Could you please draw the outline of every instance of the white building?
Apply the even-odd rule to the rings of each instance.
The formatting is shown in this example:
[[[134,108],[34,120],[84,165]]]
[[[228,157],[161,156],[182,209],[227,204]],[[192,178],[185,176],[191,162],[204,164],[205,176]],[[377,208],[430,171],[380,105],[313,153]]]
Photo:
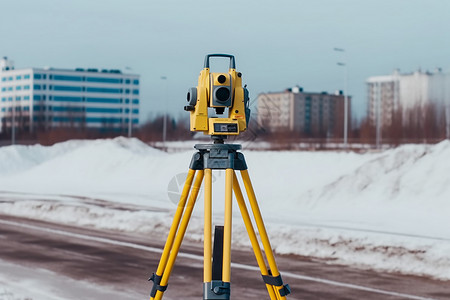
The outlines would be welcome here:
[[[447,112],[447,120],[449,120],[450,88],[450,74],[445,74],[439,69],[434,72],[425,72],[417,71],[413,73],[402,74],[396,69],[392,75],[371,77],[367,79],[368,97],[368,115],[372,124],[376,124],[382,127],[391,125],[393,113],[400,109],[404,112],[416,107],[421,108],[426,104],[430,103],[435,104],[442,108],[445,108]]]
[[[13,62],[4,57],[0,62],[0,110],[1,130],[11,130],[11,124],[15,124],[15,128],[31,131],[41,128],[68,127],[77,127],[94,128],[102,130],[127,131],[138,125],[140,95],[139,82],[139,75],[133,74],[123,74],[120,70],[76,69],[37,68],[15,69]]]

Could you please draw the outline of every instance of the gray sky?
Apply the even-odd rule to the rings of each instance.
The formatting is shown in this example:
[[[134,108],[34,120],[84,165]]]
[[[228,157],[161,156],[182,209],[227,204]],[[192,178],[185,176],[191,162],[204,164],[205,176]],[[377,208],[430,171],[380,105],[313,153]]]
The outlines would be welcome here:
[[[175,116],[183,115],[187,88],[196,85],[199,72],[202,68],[205,53],[228,53],[236,56],[237,69],[243,73],[243,81],[248,84],[252,99],[261,92],[280,91],[297,84],[303,87],[305,91],[335,91],[344,87],[344,69],[335,63],[347,60],[349,76],[349,94],[353,96],[353,112],[359,117],[365,116],[366,107],[366,88],[364,82],[369,76],[390,74],[396,67],[408,73],[419,68],[425,71],[441,67],[446,72],[450,72],[450,0],[320,0],[234,1],[132,0],[126,1],[78,0],[0,1],[1,8],[0,25],[0,55],[15,60],[16,68],[49,66],[63,68],[89,67],[130,69],[141,76],[141,120],[145,121],[148,117],[166,109]],[[345,53],[332,51],[334,47],[345,48]]]

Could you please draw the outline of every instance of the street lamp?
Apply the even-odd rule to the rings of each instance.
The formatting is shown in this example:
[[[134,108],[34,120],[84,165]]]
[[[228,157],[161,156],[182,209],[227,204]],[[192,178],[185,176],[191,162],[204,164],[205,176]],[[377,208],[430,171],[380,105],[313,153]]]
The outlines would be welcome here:
[[[11,126],[11,144],[14,145],[15,145],[16,141],[16,130],[15,126],[16,120],[15,121],[16,105],[16,99],[15,93],[13,93],[12,97],[11,110],[12,108]]]
[[[344,144],[344,148],[347,149],[348,145],[348,97],[347,92],[348,78],[348,72],[347,61],[345,58],[345,62],[338,62],[337,65],[344,67],[344,91],[343,89],[344,97],[344,130],[343,134]],[[334,48],[334,51],[340,52],[344,52],[345,54],[345,50],[341,48]]]
[[[165,98],[164,105],[163,124],[163,144],[164,150],[166,147],[166,141],[167,123],[167,103],[168,99],[167,82],[167,77],[165,76],[161,76],[161,80],[164,80],[165,82]]]
[[[129,108],[128,115],[128,138],[131,138],[132,136],[132,98],[132,93],[130,88],[127,88],[130,90],[130,94],[124,96],[128,97],[129,101],[128,110]],[[129,71],[132,71],[132,68],[127,66],[124,68]],[[126,91],[127,87],[126,85],[125,88],[122,90]],[[131,82],[131,77],[130,80]]]

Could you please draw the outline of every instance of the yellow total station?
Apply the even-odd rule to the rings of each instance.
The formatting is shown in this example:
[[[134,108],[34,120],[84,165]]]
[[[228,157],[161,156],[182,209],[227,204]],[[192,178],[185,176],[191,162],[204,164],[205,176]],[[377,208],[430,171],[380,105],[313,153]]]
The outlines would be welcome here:
[[[188,90],[187,97],[188,105],[183,108],[190,113],[190,130],[202,132],[207,135],[217,135],[221,136],[232,135],[237,135],[246,130],[250,115],[249,102],[249,94],[247,88],[242,86],[242,73],[236,71],[235,60],[234,55],[222,54],[208,54],[205,58],[204,67],[199,76],[197,87],[193,87]],[[218,73],[210,72],[210,57],[224,57],[230,59],[230,63],[228,73]],[[219,117],[216,115],[224,115]]]
[[[242,84],[242,75],[235,70],[234,56],[225,54],[208,54],[205,59],[205,65],[199,76],[198,86],[190,89],[187,96],[188,104],[185,108],[191,115],[191,131],[202,131],[215,141],[211,144],[197,144],[193,147],[198,150],[192,157],[188,173],[164,248],[156,271],[149,280],[154,281],[150,294],[151,300],[161,300],[165,291],[191,217],[202,183],[204,187],[204,209],[203,300],[230,300],[231,290],[231,254],[233,193],[237,202],[265,285],[271,300],[286,300],[286,296],[291,292],[288,284],[284,284],[277,266],[248,172],[247,165],[239,144],[225,144],[224,139],[229,135],[236,135],[246,130],[250,113],[248,106],[248,91]],[[225,172],[224,214],[223,226],[215,226],[214,235],[212,229],[213,221],[212,172],[221,170]],[[230,58],[230,67],[228,73],[210,73],[209,59],[214,56]],[[246,199],[240,185],[236,171],[240,171],[241,177],[247,197]],[[222,118],[209,115],[210,111],[227,116]],[[239,299],[247,299],[246,295],[239,295]]]

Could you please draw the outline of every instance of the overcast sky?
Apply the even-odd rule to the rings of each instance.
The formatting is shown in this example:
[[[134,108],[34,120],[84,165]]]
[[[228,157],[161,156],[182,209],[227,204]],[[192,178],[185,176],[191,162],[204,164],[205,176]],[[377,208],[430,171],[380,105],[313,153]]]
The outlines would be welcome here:
[[[411,72],[420,69],[433,71],[437,66],[450,73],[450,0],[313,0],[241,1],[130,0],[126,1],[80,0],[8,0],[0,0],[0,56],[6,56],[15,61],[16,68],[49,66],[59,68],[91,67],[129,69],[141,76],[141,121],[165,110],[176,116],[183,115],[187,88],[196,85],[199,72],[202,68],[205,53],[228,53],[236,56],[237,69],[243,73],[243,81],[248,84],[252,99],[262,92],[281,91],[290,86],[299,85],[310,92],[333,91],[344,88],[344,69],[336,62],[347,62],[349,78],[349,94],[353,96],[353,111],[359,118],[365,115],[367,103],[365,81],[369,76],[390,74],[397,67],[403,72]],[[345,52],[332,51],[334,47],[344,48]]]

